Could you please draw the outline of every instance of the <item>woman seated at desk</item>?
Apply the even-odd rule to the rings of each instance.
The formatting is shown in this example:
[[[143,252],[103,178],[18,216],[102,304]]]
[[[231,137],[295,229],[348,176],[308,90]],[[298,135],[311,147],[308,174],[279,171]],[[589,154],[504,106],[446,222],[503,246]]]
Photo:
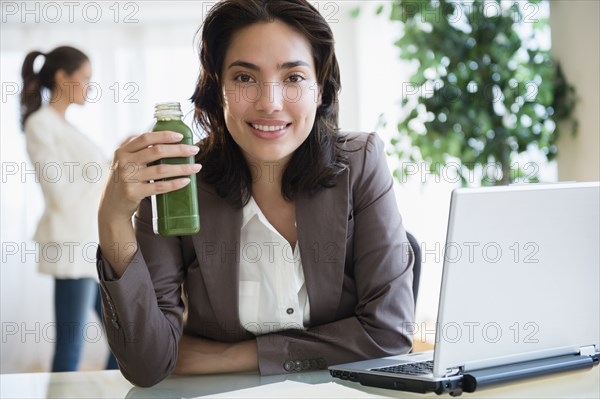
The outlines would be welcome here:
[[[263,375],[322,369],[334,364],[409,352],[412,339],[401,327],[413,321],[412,254],[397,206],[381,140],[374,134],[342,134],[338,128],[338,96],[340,77],[331,29],[317,10],[304,0],[226,0],[214,5],[203,24],[200,47],[201,71],[193,99],[196,121],[207,134],[196,146],[173,145],[182,138],[168,131],[141,134],[115,151],[113,174],[106,188],[99,212],[100,244],[98,262],[108,340],[125,378],[140,386],[152,386],[172,373],[199,374],[258,370]],[[153,233],[150,196],[179,189],[190,182],[185,177],[151,184],[150,180],[198,174],[201,231],[193,236],[161,237]],[[164,157],[182,157],[196,154],[196,165],[148,166],[151,162]],[[186,299],[187,321],[182,320]],[[131,164],[136,164],[135,176],[131,176]]]

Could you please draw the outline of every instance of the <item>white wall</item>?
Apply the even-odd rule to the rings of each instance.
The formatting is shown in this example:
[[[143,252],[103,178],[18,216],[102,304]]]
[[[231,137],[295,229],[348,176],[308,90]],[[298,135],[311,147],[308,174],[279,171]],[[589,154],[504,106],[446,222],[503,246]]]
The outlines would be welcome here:
[[[600,2],[583,0],[552,0],[550,4],[550,21],[552,32],[552,55],[560,61],[568,81],[575,86],[579,100],[575,110],[575,115],[580,124],[577,136],[573,138],[569,132],[570,126],[562,126],[563,132],[558,145],[558,171],[560,180],[593,181],[600,180]]]

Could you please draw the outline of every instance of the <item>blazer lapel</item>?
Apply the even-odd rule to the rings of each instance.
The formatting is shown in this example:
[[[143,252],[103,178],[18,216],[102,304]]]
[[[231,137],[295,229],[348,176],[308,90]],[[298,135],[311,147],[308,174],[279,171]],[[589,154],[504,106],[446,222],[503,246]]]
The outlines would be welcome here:
[[[229,331],[241,329],[238,312],[239,256],[240,234],[242,214],[242,208],[233,206],[218,196],[213,188],[199,180],[198,188],[199,196],[200,232],[192,237],[201,273],[203,277],[208,298],[210,298],[212,308],[223,329]]]
[[[349,174],[347,169],[338,179],[336,187],[323,189],[314,196],[300,195],[296,201],[296,215],[297,231],[302,264],[310,307],[311,326],[319,325],[335,318],[342,292],[345,260],[349,202],[348,198],[349,180]]]

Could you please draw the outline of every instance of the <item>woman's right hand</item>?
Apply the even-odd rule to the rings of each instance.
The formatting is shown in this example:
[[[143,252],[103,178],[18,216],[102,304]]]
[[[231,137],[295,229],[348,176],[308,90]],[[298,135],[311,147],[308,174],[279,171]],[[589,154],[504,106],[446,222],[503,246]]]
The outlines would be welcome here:
[[[198,164],[182,164],[172,165],[168,164],[150,165],[155,161],[164,158],[194,156],[200,149],[196,146],[181,144],[177,144],[183,137],[180,133],[168,131],[159,131],[142,134],[123,143],[115,152],[110,177],[103,194],[100,205],[98,217],[101,248],[113,267],[114,271],[120,276],[137,248],[131,219],[143,198],[176,190],[188,185],[191,179],[185,177],[181,177],[169,180],[157,181],[162,179],[180,176],[188,176],[197,173],[202,167]],[[128,246],[128,251],[119,250],[107,251],[108,247],[119,249]]]

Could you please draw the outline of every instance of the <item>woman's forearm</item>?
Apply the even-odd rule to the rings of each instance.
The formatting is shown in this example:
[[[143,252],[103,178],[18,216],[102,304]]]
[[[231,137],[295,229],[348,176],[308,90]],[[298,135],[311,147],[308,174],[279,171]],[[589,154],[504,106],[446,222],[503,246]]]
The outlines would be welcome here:
[[[234,343],[225,343],[208,340],[187,335],[183,335],[180,341],[177,364],[174,373],[177,374],[208,374],[233,372],[254,371],[258,371],[258,359],[256,341],[251,340]]]
[[[120,222],[111,222],[104,218],[104,214],[101,210],[99,213],[99,241],[102,254],[107,259],[111,266],[115,275],[119,278],[123,275],[128,265],[131,261],[137,249],[137,243],[133,226],[131,222],[124,221]]]

